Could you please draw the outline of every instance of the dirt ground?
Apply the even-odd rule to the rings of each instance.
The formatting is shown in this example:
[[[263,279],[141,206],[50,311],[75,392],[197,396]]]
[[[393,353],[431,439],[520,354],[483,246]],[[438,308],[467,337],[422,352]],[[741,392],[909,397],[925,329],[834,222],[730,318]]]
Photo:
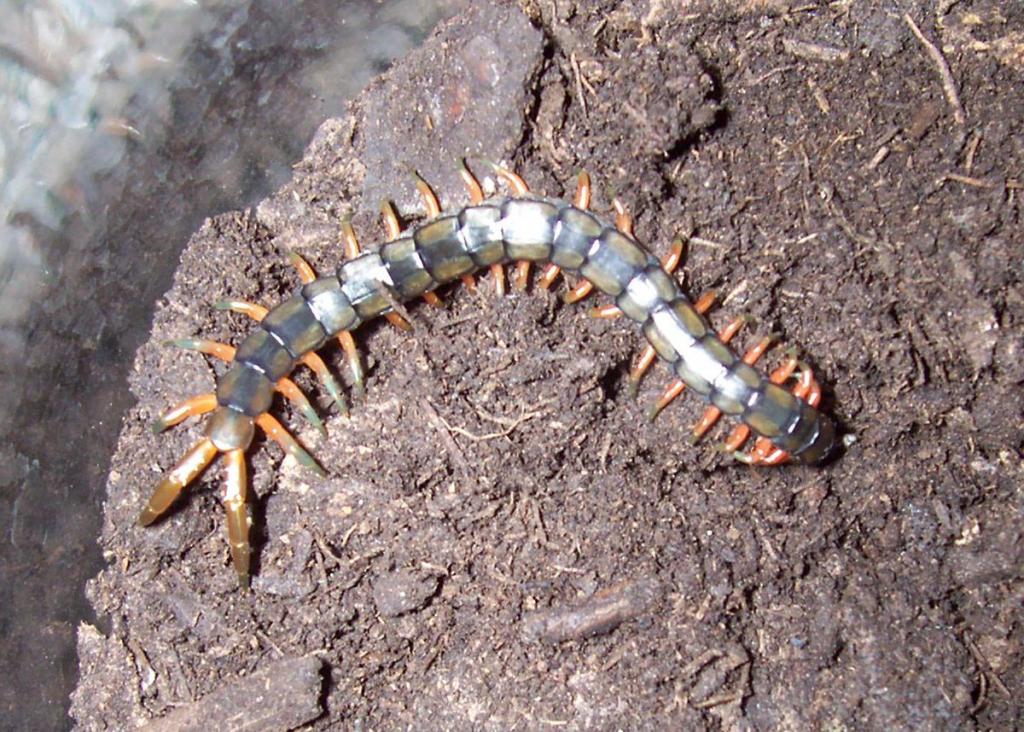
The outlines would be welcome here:
[[[1024,695],[1022,494],[1024,261],[1021,208],[1024,152],[1024,11],[996,2],[748,2],[728,4],[544,0],[476,9],[457,18],[360,95],[348,118],[325,121],[287,187],[255,209],[212,219],[193,237],[130,378],[138,403],[128,416],[110,477],[103,545],[110,564],[89,589],[105,627],[80,629],[81,679],[71,710],[81,729],[121,728],[164,716],[163,729],[208,727],[418,729],[1011,729],[1020,723]],[[262,441],[250,453],[256,562],[252,592],[238,592],[224,537],[220,469],[210,469],[166,520],[144,531],[133,522],[158,478],[198,436],[199,422],[152,436],[147,423],[170,403],[211,389],[223,365],[160,345],[166,338],[197,335],[236,343],[252,324],[210,307],[226,297],[278,303],[297,283],[281,253],[292,247],[325,272],[340,260],[339,224],[348,213],[366,243],[383,237],[375,212],[386,196],[413,219],[419,209],[410,168],[434,182],[448,208],[464,204],[454,160],[469,153],[508,161],[540,192],[571,197],[579,169],[592,173],[598,211],[618,195],[635,212],[637,236],[660,255],[678,234],[689,240],[684,280],[688,292],[719,291],[716,324],[744,312],[756,318],[739,345],[775,331],[818,371],[847,447],[825,467],[747,468],[714,450],[727,425],[695,448],[686,439],[702,405],[682,397],[652,424],[644,416],[668,377],[656,367],[634,402],[623,384],[641,339],[626,323],[598,320],[542,290],[496,298],[485,277],[477,294],[452,289],[442,310],[411,303],[412,335],[375,323],[359,332],[369,386],[344,419],[304,373],[331,433],[324,440],[284,404],[276,411],[330,472],[320,480]],[[335,371],[349,378],[339,347],[322,353]]]

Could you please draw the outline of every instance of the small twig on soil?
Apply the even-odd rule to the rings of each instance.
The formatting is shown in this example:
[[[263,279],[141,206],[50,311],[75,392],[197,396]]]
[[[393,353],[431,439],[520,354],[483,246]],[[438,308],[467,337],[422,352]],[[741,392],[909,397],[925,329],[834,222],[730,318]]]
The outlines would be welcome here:
[[[850,54],[848,50],[824,44],[802,41],[794,39],[782,39],[783,49],[788,53],[798,58],[805,60],[828,62],[832,63],[849,59]]]
[[[580,70],[579,64],[574,53],[570,53],[569,59],[575,78],[576,91],[583,113],[584,119],[589,119],[588,108],[582,82],[582,74]]]
[[[642,578],[638,580],[621,583],[598,592],[580,603],[567,607],[558,607],[530,612],[522,619],[522,632],[525,640],[558,643],[606,634],[624,622],[649,614],[662,597],[662,589],[658,581],[652,578]]]
[[[965,644],[979,666],[983,675],[988,676],[990,683],[1009,699],[1013,698],[1008,689],[995,672],[991,664],[981,651],[969,634],[965,632],[964,637]]]
[[[926,38],[909,14],[905,13],[903,17],[905,22],[931,58],[939,70],[943,88],[947,101],[952,108],[956,123],[961,126],[966,125],[966,116],[960,101],[954,78],[944,57],[937,47]]]
[[[692,706],[697,709],[707,709],[742,700],[746,695],[745,687],[749,680],[749,663],[743,667],[738,690],[714,696],[700,702],[693,703]]]
[[[882,145],[876,152],[876,153],[866,166],[867,170],[874,170],[883,162],[890,152],[890,148],[886,145]]]
[[[477,435],[463,428],[451,425],[442,417],[437,417],[449,431],[460,435],[475,442],[482,442],[508,436],[523,423],[545,413],[546,410],[529,411],[524,410],[518,417],[510,421],[506,418],[498,418],[482,414],[477,409],[479,415],[501,424],[508,421],[506,428],[499,432],[488,433],[483,435]]]
[[[979,131],[975,131],[968,143],[966,152],[964,165],[967,173],[971,173],[973,166],[976,152],[982,137],[982,133]]]
[[[462,450],[452,436],[451,432],[455,431],[427,400],[423,399],[420,403],[423,410],[427,415],[429,421],[439,433],[446,449],[460,470],[465,474],[472,474],[467,460]]]
[[[726,249],[726,245],[707,239],[695,236],[688,236],[684,238],[689,245],[690,243],[710,248],[721,251]]]
[[[974,177],[967,176],[955,173],[946,173],[943,177],[943,181],[955,181],[970,186],[980,188],[993,188],[997,185],[987,180]]]
[[[778,67],[767,72],[747,85],[749,89],[758,86],[773,76],[795,68],[792,64]]]

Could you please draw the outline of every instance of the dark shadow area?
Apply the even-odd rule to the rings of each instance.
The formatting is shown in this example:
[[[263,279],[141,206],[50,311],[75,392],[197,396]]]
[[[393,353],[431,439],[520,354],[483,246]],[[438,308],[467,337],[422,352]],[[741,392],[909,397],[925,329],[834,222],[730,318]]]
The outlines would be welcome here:
[[[163,75],[136,88],[116,114],[102,104],[102,84],[90,112],[96,141],[70,153],[54,148],[51,163],[68,169],[43,193],[43,206],[7,207],[6,224],[38,265],[29,272],[0,257],[0,291],[24,310],[16,321],[6,317],[0,331],[0,370],[6,393],[0,404],[0,633],[0,714],[5,728],[56,729],[67,727],[68,696],[77,678],[76,626],[89,615],[82,587],[104,564],[97,542],[108,461],[130,398],[124,381],[137,347],[146,339],[154,305],[168,287],[182,247],[207,216],[252,204],[285,182],[320,121],[344,113],[346,100],[377,72],[418,42],[446,12],[447,3],[311,2],[287,4],[268,1],[221,6],[187,18],[194,36],[182,46],[181,58],[157,58],[139,29],[127,26],[133,63],[153,63]],[[57,83],[60,73],[41,68],[12,44],[0,56],[6,73]],[[113,64],[103,74],[112,79],[127,66]],[[113,155],[113,164],[96,164],[96,157]],[[62,123],[55,118],[45,140]]]

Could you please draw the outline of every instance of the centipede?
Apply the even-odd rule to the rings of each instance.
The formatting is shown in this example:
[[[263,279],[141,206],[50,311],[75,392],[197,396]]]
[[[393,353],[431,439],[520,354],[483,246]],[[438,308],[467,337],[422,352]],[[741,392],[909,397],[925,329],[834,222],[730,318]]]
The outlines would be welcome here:
[[[613,217],[591,211],[591,178],[580,172],[572,201],[534,194],[520,175],[497,163],[486,161],[499,185],[488,196],[464,160],[458,170],[469,195],[469,205],[444,211],[429,183],[413,174],[426,216],[404,229],[392,204],[381,206],[386,241],[363,249],[349,221],[340,226],[345,258],[333,274],[320,277],[298,253],[288,253],[302,283],[292,295],[270,309],[252,302],[228,300],[216,306],[251,317],[259,325],[236,346],[195,337],[171,342],[229,363],[213,392],[191,397],[160,415],[152,426],[157,433],[193,417],[207,415],[202,435],[156,486],[138,520],[145,527],[159,519],[199,475],[218,458],[223,458],[226,473],[222,495],[231,560],[241,588],[250,587],[251,554],[246,455],[258,429],[304,466],[323,476],[327,473],[271,413],[276,393],[291,402],[309,422],[326,435],[323,421],[291,376],[300,365],[311,368],[343,415],[349,414],[344,391],[317,352],[330,340],[338,339],[350,370],[353,392],[363,394],[365,378],[353,331],[380,316],[406,331],[412,327],[396,306],[419,297],[439,305],[438,288],[459,281],[475,291],[478,271],[489,270],[497,295],[506,295],[506,266],[510,285],[523,292],[533,280],[540,289],[552,289],[561,274],[575,277],[562,297],[567,304],[581,301],[596,289],[611,299],[591,311],[596,318],[625,318],[635,323],[647,342],[628,375],[628,391],[635,396],[642,377],[659,357],[675,376],[649,412],[652,419],[687,389],[708,403],[691,433],[691,443],[700,440],[725,415],[737,420],[720,449],[743,463],[761,466],[822,462],[836,447],[836,431],[832,420],[819,409],[823,392],[811,368],[791,353],[770,373],[754,368],[777,339],[765,336],[741,356],[729,344],[747,320],[740,316],[716,332],[705,316],[715,300],[710,293],[690,302],[674,275],[683,254],[683,240],[677,239],[663,259],[656,258],[634,237],[632,217],[618,200],[613,200]]]

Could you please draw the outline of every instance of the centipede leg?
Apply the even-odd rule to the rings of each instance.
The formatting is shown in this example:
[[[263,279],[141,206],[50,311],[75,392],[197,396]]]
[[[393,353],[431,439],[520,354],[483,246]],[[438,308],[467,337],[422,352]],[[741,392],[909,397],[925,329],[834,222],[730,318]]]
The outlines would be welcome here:
[[[323,435],[327,434],[325,427],[309,400],[294,381],[287,377],[283,377],[275,384],[275,390],[283,395],[298,409],[305,419]],[[236,349],[229,345],[213,341],[201,339],[179,339],[168,342],[170,344],[188,350],[200,352],[230,363],[235,357]],[[153,430],[160,431],[178,422],[167,423],[159,430],[155,422]]]
[[[427,182],[418,173],[413,172],[416,186],[424,206],[428,218],[434,218],[440,215],[441,211],[441,207],[435,192]]]
[[[360,253],[360,247],[356,233],[350,219],[346,218],[341,225],[341,230],[345,256],[349,260],[357,258]]]
[[[615,220],[616,228],[622,233],[633,238],[633,217],[628,212],[625,206],[617,199],[613,199],[612,204],[616,213]]]
[[[501,264],[493,264],[489,266],[495,286],[495,292],[499,297],[503,297],[506,293],[504,269]]]
[[[352,375],[353,381],[353,388],[360,397],[365,393],[364,380],[364,374],[357,346],[351,333],[347,332],[343,332],[337,337],[347,357]]]
[[[577,208],[584,210],[588,209],[590,205],[592,191],[590,178],[586,171],[581,171],[578,176],[576,190],[573,201],[573,205]],[[544,269],[537,283],[540,288],[545,289],[549,289],[559,274],[561,269],[557,264],[549,263]]]
[[[397,213],[394,207],[390,201],[384,200],[381,204],[380,208],[382,219],[386,232],[387,241],[392,241],[400,235],[401,231],[401,224]]]
[[[255,423],[265,433],[267,437],[274,441],[298,462],[303,466],[312,470],[322,477],[326,477],[326,472],[316,461],[295,439],[270,413],[264,413],[255,418]]]
[[[288,256],[292,266],[296,269],[303,284],[308,284],[312,282],[316,279],[316,274],[314,270],[302,256],[293,251],[289,251]]]
[[[657,353],[654,347],[647,343],[636,363],[629,375],[628,388],[628,393],[631,398],[635,398],[638,392],[640,380],[656,359]]]
[[[214,392],[191,397],[161,414],[151,425],[153,432],[158,433],[178,424],[190,417],[209,413],[217,407],[217,399]]]
[[[431,291],[423,294],[423,298],[425,302],[434,307],[439,308],[443,308],[444,304],[440,297],[435,292]]]
[[[563,296],[563,301],[567,304],[573,304],[585,298],[593,289],[593,284],[589,281],[584,279],[578,283]]]
[[[226,514],[228,539],[232,561],[241,587],[248,588],[250,583],[250,561],[251,553],[249,537],[250,521],[246,505],[247,475],[244,450],[228,450],[225,455],[226,467],[226,480],[223,501]]]
[[[324,436],[328,435],[326,429],[321,419],[306,396],[294,381],[284,376],[275,384],[275,389],[291,402],[300,412],[306,420]]]
[[[177,498],[185,487],[195,479],[213,460],[219,452],[209,438],[204,438],[196,442],[193,446],[160,482],[154,491],[138,519],[139,525],[148,526],[161,516]]]

